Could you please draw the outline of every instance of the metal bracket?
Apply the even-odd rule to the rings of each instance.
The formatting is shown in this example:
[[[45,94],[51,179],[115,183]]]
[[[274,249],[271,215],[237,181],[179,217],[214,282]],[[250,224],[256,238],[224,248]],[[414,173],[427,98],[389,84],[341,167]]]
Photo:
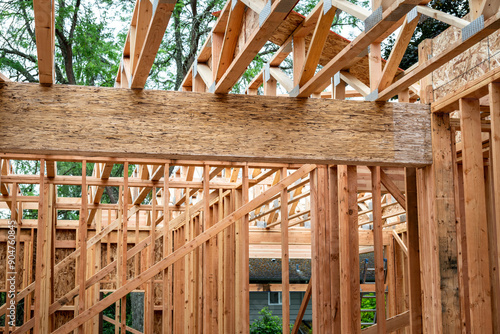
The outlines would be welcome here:
[[[334,87],[338,86],[340,84],[341,80],[340,76],[340,72],[338,72],[334,75],[333,79],[333,83]]]
[[[379,22],[382,20],[382,16],[383,12],[382,7],[379,7],[377,10],[373,11],[371,15],[367,18],[366,18],[364,22],[365,28],[365,32],[367,32],[372,28]]]
[[[297,97],[299,93],[300,89],[299,85],[297,85],[289,92],[289,96],[292,97]]]
[[[465,41],[483,29],[484,29],[484,16],[482,15],[477,18],[477,19],[473,21],[468,25],[462,29],[462,41]]]
[[[378,89],[376,89],[369,94],[365,96],[365,101],[375,101],[378,97]]]
[[[332,7],[332,3],[331,0],[324,0],[323,3],[323,13],[325,16]]]
[[[215,80],[209,88],[209,92],[211,93],[214,93],[215,91],[216,86],[216,82]]]
[[[194,59],[192,67],[192,72],[193,78],[196,78],[197,74],[197,60],[195,57],[195,61]]]
[[[263,72],[263,76],[264,82],[266,82],[270,80],[270,65],[269,63],[265,63],[264,66]]]
[[[418,15],[419,14],[416,7],[414,8],[409,12],[408,13],[406,16],[407,20],[407,23],[409,23],[415,19]]]
[[[261,27],[268,17],[270,15],[271,11],[272,4],[270,0],[265,4],[265,5],[261,12],[259,14],[259,27]]]

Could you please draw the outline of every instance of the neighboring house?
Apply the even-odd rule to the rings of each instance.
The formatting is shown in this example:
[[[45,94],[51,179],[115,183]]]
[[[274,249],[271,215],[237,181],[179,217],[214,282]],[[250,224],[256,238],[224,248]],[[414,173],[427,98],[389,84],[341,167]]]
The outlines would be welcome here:
[[[281,259],[257,258],[249,258],[250,280],[250,284],[258,284],[264,291],[250,291],[250,323],[259,318],[259,313],[264,307],[268,307],[274,316],[282,317],[282,296],[281,292],[275,291],[265,291],[270,290],[271,284],[281,284]],[[311,273],[311,259],[290,259],[289,272],[290,280],[290,284],[308,284]],[[294,323],[305,293],[305,287],[303,291],[294,291],[290,292],[290,322]],[[360,278],[363,279],[366,258],[368,261],[365,267],[374,268],[374,254],[372,253],[360,254]],[[310,301],[302,320],[308,323],[312,323],[312,305]],[[373,271],[366,271],[366,282],[370,283],[374,282],[374,276]]]

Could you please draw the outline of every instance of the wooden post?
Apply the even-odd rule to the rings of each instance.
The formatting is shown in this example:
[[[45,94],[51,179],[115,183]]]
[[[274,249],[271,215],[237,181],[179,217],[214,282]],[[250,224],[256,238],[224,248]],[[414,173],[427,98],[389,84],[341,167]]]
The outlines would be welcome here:
[[[79,307],[78,314],[79,314],[85,311],[86,305],[85,297],[86,293],[85,284],[86,280],[87,258],[87,249],[86,245],[87,237],[87,197],[86,174],[86,160],[82,160],[82,174],[81,197],[80,222],[78,231],[80,252],[78,272],[79,296],[78,309]],[[78,329],[78,333],[85,333],[86,331],[84,325],[81,325]]]
[[[224,280],[225,284],[224,295],[224,311],[225,315],[224,322],[224,333],[235,333],[235,293],[236,295],[235,286],[235,231],[234,224],[225,230],[225,245],[224,260],[225,264],[224,269]],[[234,211],[234,196],[235,190],[232,190],[230,195],[226,196],[224,199],[224,217],[228,217],[230,213]]]
[[[242,297],[240,313],[242,327],[239,332],[243,334],[248,334],[250,325],[249,318],[250,307],[249,296],[249,217],[247,213],[241,220],[240,238],[240,242],[239,244],[241,260],[239,269],[241,274],[240,281],[241,279],[240,288],[240,293]],[[249,203],[249,190],[248,167],[246,164],[242,170],[242,205]]]
[[[381,184],[380,167],[371,167],[372,198],[373,226],[374,249],[375,265],[375,289],[377,317],[377,332],[381,334],[386,332],[386,318],[385,295],[385,280],[384,265],[382,225],[381,189]]]
[[[289,281],[289,261],[288,228],[288,192],[285,188],[281,193],[281,207],[280,211],[281,217],[281,235],[282,269],[282,310],[283,334],[290,334],[290,304]],[[285,178],[287,175],[287,171],[286,167],[281,170],[281,179]]]
[[[50,283],[52,273],[52,269],[50,265],[51,250],[53,246],[52,235],[53,224],[52,219],[52,198],[54,194],[54,185],[50,185],[45,182],[45,160],[41,158],[40,165],[40,187],[38,217],[37,244],[35,282],[35,303],[34,316],[35,320],[34,333],[51,333],[49,318],[49,308],[52,292],[52,287]]]
[[[167,267],[163,273],[163,293],[162,302],[163,306],[162,317],[162,326],[164,334],[172,331],[172,311],[171,307],[172,293],[172,267]],[[164,202],[163,213],[164,217],[163,247],[163,257],[168,256],[172,250],[171,244],[172,242],[171,233],[169,229],[170,214],[169,209],[170,196],[169,187],[169,168],[170,166],[167,162],[164,167],[164,173],[163,196]]]
[[[488,230],[483,163],[481,132],[481,124],[479,100],[475,99],[461,99],[459,103],[461,114],[461,125],[463,148],[462,152],[464,173],[465,209],[468,266],[469,280],[469,291],[471,319],[471,332],[476,333],[492,333],[491,292],[491,282],[489,273]]]
[[[117,249],[117,252],[121,252],[121,279],[120,281],[121,285],[125,285],[127,282],[127,246],[128,218],[128,201],[129,197],[128,176],[128,162],[124,162],[123,177],[123,191],[122,193],[123,197],[122,204],[123,204],[121,209],[122,213],[121,215],[122,219],[121,227],[122,235],[122,240],[121,249]],[[121,312],[121,333],[126,333],[126,295],[121,300],[120,308]],[[152,243],[154,246],[154,241]]]
[[[451,143],[451,132],[448,114],[432,114],[432,130],[433,154],[434,162],[432,168],[433,173],[432,198],[432,203],[434,222],[437,226],[437,239],[438,245],[440,285],[441,289],[442,331],[446,333],[456,333],[460,332],[460,306],[458,286],[457,255],[457,238],[454,193],[454,182]],[[437,325],[440,322],[438,318]]]
[[[417,189],[416,168],[405,168],[405,185],[407,226],[408,268],[410,316],[410,334],[418,334],[422,333],[422,314],[421,291],[420,270],[419,229],[417,195]]]
[[[361,328],[360,313],[359,248],[357,214],[357,172],[355,166],[350,166],[338,165],[339,199],[340,250],[341,286],[341,316],[342,332],[349,333],[361,333]]]
[[[497,274],[492,279],[493,290],[498,292],[493,298],[496,304],[496,309],[493,314],[494,320],[495,334],[500,332],[500,273],[500,185],[500,83],[493,83],[489,85],[490,103],[491,128],[490,141],[490,169],[492,174],[493,184],[492,186],[494,214],[494,219],[489,226],[490,228],[489,233],[494,238],[490,244],[495,246],[492,250],[496,255],[497,262],[490,264],[492,268],[496,268],[495,273]]]
[[[204,296],[203,308],[204,316],[204,324],[203,333],[208,334],[212,334],[217,333],[218,329],[217,322],[217,286],[216,267],[214,267],[214,257],[216,253],[216,242],[215,238],[211,238],[205,243],[204,268],[204,279],[203,277],[204,286],[203,290]],[[213,219],[211,211],[209,198],[210,194],[209,182],[210,166],[205,164],[203,175],[203,195],[205,199],[204,216],[204,229],[206,230],[213,225]]]
[[[330,280],[332,317],[333,324],[331,328],[334,334],[341,333],[341,311],[340,307],[341,303],[340,284],[341,280],[340,265],[340,231],[339,220],[338,171],[337,165],[328,168],[328,198],[327,202],[329,209],[330,239],[329,241],[330,247],[329,261],[330,263]]]

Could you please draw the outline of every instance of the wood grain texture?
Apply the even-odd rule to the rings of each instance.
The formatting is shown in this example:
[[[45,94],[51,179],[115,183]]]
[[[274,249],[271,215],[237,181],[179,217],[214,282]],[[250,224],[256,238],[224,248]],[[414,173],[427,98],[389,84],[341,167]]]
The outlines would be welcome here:
[[[236,161],[260,161],[304,163],[309,162],[387,165],[422,166],[432,163],[429,107],[414,104],[380,103],[318,99],[299,99],[242,95],[222,95],[159,91],[132,91],[123,89],[70,86],[41,87],[34,84],[7,83],[0,91],[0,153],[72,154],[115,157],[119,156],[178,159],[212,159]]]

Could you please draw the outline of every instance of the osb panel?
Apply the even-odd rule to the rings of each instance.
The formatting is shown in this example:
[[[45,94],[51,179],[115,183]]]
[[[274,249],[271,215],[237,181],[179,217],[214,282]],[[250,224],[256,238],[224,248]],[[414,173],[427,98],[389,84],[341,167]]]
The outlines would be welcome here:
[[[74,318],[74,312],[72,311],[57,311],[55,314],[55,329],[59,328],[60,327]]]
[[[434,98],[438,99],[454,92],[467,83],[483,75],[489,71],[500,66],[500,32],[496,32],[487,38],[478,43],[460,55],[454,58],[446,64],[433,72],[432,76],[434,91]],[[432,54],[435,56],[443,52],[452,44],[461,39],[461,30],[454,27],[450,27],[441,34],[433,39],[432,44]]]
[[[63,296],[75,287],[76,281],[76,261],[70,261],[67,265],[63,266],[58,272],[58,273],[54,278],[54,286],[55,298],[59,298]],[[76,240],[76,230],[56,230],[56,240]],[[60,262],[74,251],[74,249],[55,249],[55,262],[56,264]],[[72,300],[69,304],[73,304]]]
[[[154,304],[157,305],[162,305],[163,288],[163,284],[161,283],[154,283]]]
[[[288,38],[292,33],[304,20],[304,16],[294,11],[292,11],[274,32],[270,39],[271,42],[279,46],[281,46]]]
[[[76,266],[75,261],[70,261],[67,265],[63,266],[54,277],[54,289],[56,298],[60,298],[74,288],[76,283]],[[55,260],[56,264],[63,260],[66,257],[74,251],[74,249],[56,249],[55,254]],[[73,302],[69,303],[72,304]]]

